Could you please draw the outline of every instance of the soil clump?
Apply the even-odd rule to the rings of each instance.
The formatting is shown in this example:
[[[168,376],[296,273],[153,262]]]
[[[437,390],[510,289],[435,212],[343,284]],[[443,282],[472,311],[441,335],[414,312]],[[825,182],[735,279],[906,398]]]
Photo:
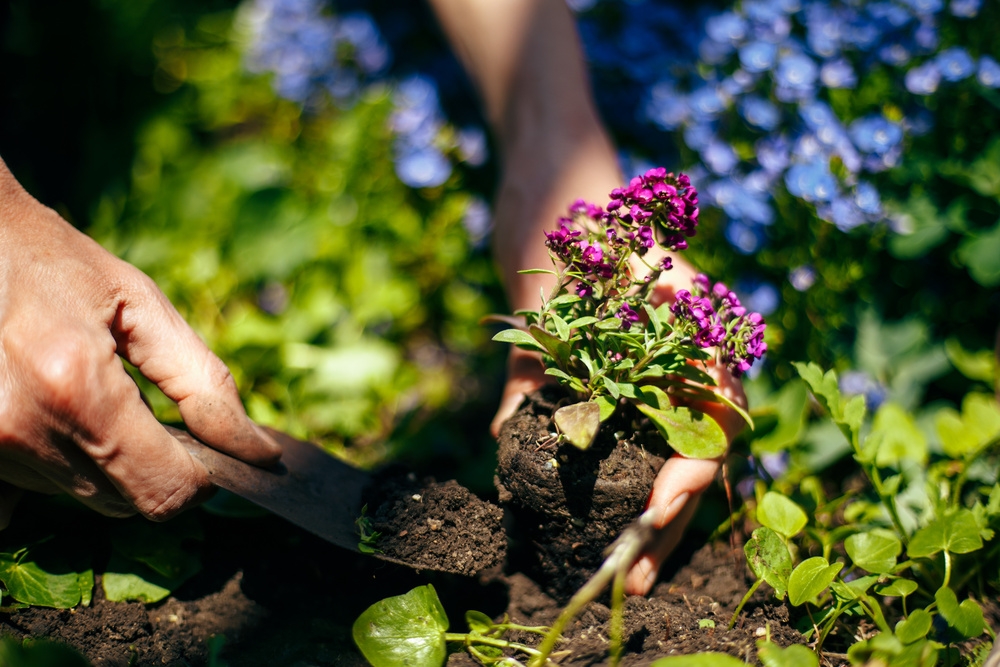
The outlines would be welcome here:
[[[603,560],[604,549],[644,510],[655,476],[671,451],[655,428],[642,416],[623,405],[600,429],[594,443],[585,452],[553,438],[552,412],[570,401],[559,387],[547,387],[532,394],[515,415],[503,425],[499,438],[499,461],[496,482],[502,504],[511,511],[512,539],[523,547],[521,567],[558,600],[565,601],[595,572]]]
[[[470,575],[502,564],[506,556],[507,540],[502,524],[503,512],[497,505],[481,499],[455,481],[437,482],[432,478],[418,479],[416,475],[398,469],[385,471],[377,476],[369,488],[367,508],[376,508],[371,514],[371,527],[380,534],[374,546],[387,557],[428,569]]]

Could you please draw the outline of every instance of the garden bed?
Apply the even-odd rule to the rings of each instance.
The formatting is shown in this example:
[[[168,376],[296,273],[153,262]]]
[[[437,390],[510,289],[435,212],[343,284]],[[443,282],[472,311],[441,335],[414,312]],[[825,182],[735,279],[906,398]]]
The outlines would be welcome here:
[[[434,583],[457,632],[466,609],[477,609],[493,617],[509,616],[530,625],[552,623],[561,608],[539,585],[520,572],[489,571],[476,578],[417,572],[335,548],[273,517],[248,520],[223,519],[205,514],[200,517],[205,524],[204,563],[202,571],[165,601],[154,605],[105,601],[98,584],[92,606],[66,610],[35,608],[0,614],[0,634],[54,638],[79,648],[97,667],[133,665],[208,665],[210,653],[217,652],[226,665],[245,667],[282,665],[365,666],[350,636],[351,624],[369,604],[427,582]],[[699,537],[692,537],[675,557],[650,598],[630,598],[626,606],[626,665],[643,665],[665,655],[711,650],[752,658],[756,641],[766,632],[778,643],[801,641],[801,636],[790,627],[787,608],[759,593],[734,631],[724,630],[731,612],[750,584],[740,552],[723,543],[701,546]],[[608,607],[595,602],[569,627],[566,647],[574,652],[562,660],[563,665],[606,665]],[[451,656],[449,665],[473,665],[465,653]]]

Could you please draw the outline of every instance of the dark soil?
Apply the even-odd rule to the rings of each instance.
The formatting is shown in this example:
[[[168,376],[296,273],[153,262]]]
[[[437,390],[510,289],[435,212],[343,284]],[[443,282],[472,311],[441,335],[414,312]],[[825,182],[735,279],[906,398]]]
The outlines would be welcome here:
[[[551,414],[569,400],[559,387],[548,387],[531,395],[518,412],[504,424],[499,437],[499,459],[497,482],[501,502],[511,510],[512,524],[519,533],[512,536],[523,547],[521,568],[544,585],[547,592],[562,601],[567,600],[593,573],[603,560],[603,551],[644,509],[656,474],[662,465],[669,450],[661,435],[641,415],[622,406],[608,422],[603,424],[593,445],[584,452],[571,445],[552,442]]]
[[[208,664],[209,646],[222,641],[221,658],[231,667],[361,667],[366,664],[349,637],[352,622],[367,606],[384,597],[403,593],[416,586],[433,582],[452,620],[452,631],[464,631],[463,612],[475,608],[497,619],[508,613],[514,621],[529,625],[552,623],[561,606],[524,573],[495,571],[477,578],[414,571],[339,549],[272,517],[249,520],[222,519],[202,513],[206,536],[203,571],[165,601],[155,605],[107,602],[97,589],[93,605],[66,611],[35,608],[0,614],[0,634],[56,638],[81,650],[98,667],[163,665],[201,667]],[[665,655],[716,650],[752,659],[756,641],[767,631],[780,644],[803,640],[788,624],[787,608],[760,591],[732,632],[724,630],[730,614],[750,583],[727,543],[695,549],[696,539],[684,545],[649,599],[630,597],[626,607],[627,667],[646,665]],[[562,649],[572,650],[561,665],[607,665],[608,608],[593,602],[569,629]],[[452,655],[448,667],[475,665],[466,655]],[[701,627],[703,619],[715,621],[715,628]]]
[[[372,528],[380,533],[376,546],[386,557],[410,563],[415,567],[469,575],[500,565],[505,560],[507,544],[506,534],[501,525],[503,512],[497,505],[480,499],[453,480],[441,484],[429,478],[418,481],[416,474],[401,471],[385,472],[375,479],[367,506],[378,508],[371,514]]]

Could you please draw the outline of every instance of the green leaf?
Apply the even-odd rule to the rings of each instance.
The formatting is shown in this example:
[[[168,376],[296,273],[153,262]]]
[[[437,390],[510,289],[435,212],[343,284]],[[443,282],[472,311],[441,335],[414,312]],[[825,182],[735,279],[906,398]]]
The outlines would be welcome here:
[[[582,450],[588,449],[595,439],[600,426],[600,406],[594,402],[587,401],[566,406],[558,409],[553,415],[554,422],[559,430],[571,444]]]
[[[991,229],[973,236],[969,235],[959,244],[957,257],[967,267],[972,278],[981,285],[988,288],[1000,285],[1000,223]]]
[[[902,544],[896,536],[887,530],[873,530],[868,532],[853,534],[846,539],[844,545],[849,556],[856,566],[873,573],[881,574],[890,573],[897,563],[897,558],[902,551]]]
[[[758,658],[764,667],[819,667],[819,661],[817,655],[806,646],[799,644],[793,644],[784,649],[771,641],[758,641]]]
[[[952,338],[945,341],[945,350],[949,360],[963,375],[970,379],[985,382],[991,385],[995,383],[997,375],[997,363],[995,351],[989,349],[972,352],[965,350],[957,339]]]
[[[637,403],[636,407],[647,416],[672,448],[686,458],[706,459],[715,458],[724,454],[728,448],[728,440],[718,423],[706,414],[686,407],[676,407],[672,406],[667,409],[658,409],[644,403]]]
[[[360,651],[371,664],[381,667],[442,667],[447,655],[445,636],[449,624],[447,617],[433,586],[429,584],[413,589],[405,594],[384,599],[371,606],[361,614],[352,626],[352,636]]]
[[[771,529],[766,527],[762,527],[754,530],[750,538],[743,547],[749,567],[756,577],[768,583],[774,590],[779,599],[784,598],[788,585],[788,580],[792,570],[791,556],[786,545],[779,535]]]
[[[517,272],[519,274],[525,275],[540,274],[553,275],[557,275],[557,273],[550,269],[539,269],[524,269]]]
[[[889,235],[888,247],[891,254],[898,259],[911,259],[923,256],[933,248],[943,242],[948,236],[948,222],[931,199],[922,194],[913,196],[903,205],[896,205],[897,215],[905,232]]]
[[[617,384],[606,376],[602,376],[602,382],[603,386],[607,389],[608,393],[616,400],[620,398],[621,393]]]
[[[556,329],[559,339],[564,342],[568,342],[570,338],[570,327],[563,318],[552,312],[551,317]]]
[[[935,595],[939,613],[948,623],[949,627],[953,629],[964,639],[970,639],[983,633],[985,625],[982,609],[977,602],[971,599],[966,599],[960,605],[954,591],[945,585],[937,591]]]
[[[600,321],[599,318],[592,316],[584,316],[570,322],[568,326],[572,329],[575,329],[593,324],[594,324]]]
[[[84,657],[71,648],[45,639],[33,639],[22,642],[9,635],[0,638],[0,666],[5,667],[90,667],[91,663]]]
[[[880,441],[875,460],[876,464],[881,467],[898,467],[900,461],[906,460],[913,461],[922,466],[926,465],[928,454],[927,440],[916,424],[914,418],[900,406],[892,402],[886,402],[878,409],[873,420],[872,433],[879,433]]]
[[[602,395],[594,397],[593,402],[597,404],[599,409],[599,416],[600,422],[604,422],[613,415],[617,407],[617,401],[612,400],[609,396]]]
[[[116,551],[112,556],[102,577],[102,586],[107,599],[116,602],[134,600],[149,604],[157,602],[167,597],[179,586],[199,570],[201,566],[195,566],[192,571],[181,571],[175,576],[167,576],[140,562],[126,558]]]
[[[833,581],[842,568],[844,563],[836,563],[830,564],[825,558],[817,556],[803,561],[794,569],[789,578],[788,584],[789,600],[794,607],[809,601],[814,601]]]
[[[571,350],[569,344],[537,325],[533,324],[528,327],[530,336],[548,352],[557,362],[561,366],[567,366],[571,355]]]
[[[487,635],[493,629],[494,625],[492,619],[485,614],[481,612],[473,610],[468,610],[465,615],[466,622],[471,632],[481,635]]]
[[[756,437],[750,441],[752,450],[755,454],[779,452],[800,441],[804,432],[808,415],[808,392],[804,382],[797,380],[785,384],[773,398],[773,402],[764,408],[765,413],[772,413],[778,421],[774,429],[760,437]]]
[[[653,327],[654,332],[658,340],[663,337],[663,324],[656,310],[647,302],[643,301],[642,307],[646,313],[650,323]]]
[[[528,333],[519,329],[508,329],[500,332],[495,335],[492,340],[498,342],[510,343],[533,348],[546,353],[547,349],[537,341]]]
[[[770,491],[765,494],[757,508],[756,515],[759,522],[763,525],[773,530],[787,539],[799,533],[805,526],[807,522],[807,516],[803,509],[796,503],[780,493]]]
[[[836,373],[831,370],[824,373],[818,365],[812,362],[807,363],[795,362],[793,364],[801,376],[809,385],[813,393],[826,410],[848,440],[853,444],[858,447],[860,430],[864,419],[865,411],[864,397],[859,395],[845,401],[839,390]]]
[[[671,656],[656,660],[650,667],[746,667],[746,663],[727,654],[715,652],[704,652],[695,654]]]
[[[933,618],[931,614],[923,609],[918,609],[910,613],[909,617],[897,623],[894,632],[896,636],[904,645],[913,643],[926,637],[932,626]]]
[[[887,597],[905,597],[911,594],[917,590],[918,586],[916,582],[909,579],[901,578],[893,578],[889,583],[882,585],[876,585],[875,592],[879,595]]]
[[[71,608],[90,598],[90,591],[85,589],[94,585],[93,571],[89,568],[74,568],[66,557],[43,544],[37,547],[23,548],[13,553],[0,553],[0,580],[6,588],[8,595],[19,601],[30,605],[63,609]]]
[[[973,513],[969,510],[963,508],[946,517],[938,518],[916,532],[907,547],[907,552],[910,558],[928,557],[945,550],[955,554],[967,553],[980,549],[983,545],[978,524]]]

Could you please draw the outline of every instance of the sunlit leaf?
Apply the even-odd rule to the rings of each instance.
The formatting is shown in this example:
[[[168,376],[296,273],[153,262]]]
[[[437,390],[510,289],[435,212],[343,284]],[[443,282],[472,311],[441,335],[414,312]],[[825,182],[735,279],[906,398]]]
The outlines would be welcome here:
[[[807,647],[801,644],[793,644],[785,648],[769,641],[760,641],[758,645],[758,658],[765,667],[819,667],[819,660],[816,654]]]
[[[856,566],[873,573],[888,573],[896,566],[897,558],[902,551],[902,544],[898,538],[889,531],[879,530],[873,530],[863,533],[859,533],[849,536],[844,543],[846,551]]]
[[[963,639],[969,639],[982,634],[985,628],[985,623],[982,609],[977,602],[971,599],[965,599],[959,604],[956,594],[951,588],[945,586],[936,591],[935,598],[939,612],[951,628],[955,630]]]
[[[12,553],[0,553],[0,580],[7,589],[7,594],[20,602],[30,605],[62,609],[74,607],[90,596],[90,590],[94,585],[93,571],[89,568],[75,568],[66,554],[60,554],[42,544],[36,548],[24,548]]]
[[[729,444],[724,432],[716,421],[704,413],[684,407],[670,407],[666,409],[658,409],[643,403],[637,403],[637,408],[648,417],[672,448],[682,455],[689,458],[706,459],[718,457],[726,452]]]
[[[792,561],[788,548],[780,536],[770,528],[762,527],[753,531],[751,537],[744,546],[744,550],[747,562],[751,570],[758,579],[762,579],[772,587],[779,599],[783,598],[787,590],[788,580],[792,570]]]
[[[917,609],[910,613],[909,617],[897,623],[894,632],[898,639],[904,644],[910,644],[924,638],[932,627],[933,619],[930,613],[922,609]]]
[[[929,557],[943,550],[958,554],[971,552],[982,548],[983,544],[980,534],[980,530],[972,511],[965,509],[961,509],[949,516],[936,519],[916,532],[907,547],[907,553],[912,558]]]
[[[524,331],[519,329],[507,329],[496,334],[492,339],[493,341],[509,343],[533,348],[544,352],[547,349],[537,341],[531,335]]]
[[[872,425],[873,433],[877,433],[882,437],[874,460],[879,467],[898,466],[901,460],[909,460],[925,466],[928,456],[927,440],[916,424],[912,416],[899,405],[891,402],[885,402],[876,413]]]
[[[384,599],[371,606],[361,614],[352,626],[352,636],[360,651],[371,664],[381,667],[441,667],[447,655],[445,636],[449,624],[446,614],[432,585],[428,584],[414,589],[405,594]]]
[[[714,652],[704,652],[696,654],[671,656],[656,660],[649,667],[746,667],[746,663],[727,654]]]
[[[466,622],[471,632],[482,635],[486,635],[494,626],[493,621],[485,614],[481,612],[473,610],[468,610],[465,615]]]
[[[842,568],[844,563],[836,563],[830,564],[825,558],[817,556],[802,561],[792,572],[788,581],[788,590],[790,603],[797,606],[809,601],[814,601],[831,583]]]
[[[571,444],[582,450],[588,449],[595,439],[600,427],[600,406],[596,403],[588,401],[569,405],[559,408],[553,415],[554,422],[559,430]]]
[[[901,578],[893,578],[888,584],[875,586],[875,592],[879,595],[889,597],[905,597],[911,594],[917,590],[918,586],[916,582],[909,579]]]
[[[763,525],[773,530],[787,539],[799,533],[805,526],[807,522],[807,517],[803,509],[793,501],[780,493],[770,491],[765,494],[757,508],[756,515],[759,522]]]

